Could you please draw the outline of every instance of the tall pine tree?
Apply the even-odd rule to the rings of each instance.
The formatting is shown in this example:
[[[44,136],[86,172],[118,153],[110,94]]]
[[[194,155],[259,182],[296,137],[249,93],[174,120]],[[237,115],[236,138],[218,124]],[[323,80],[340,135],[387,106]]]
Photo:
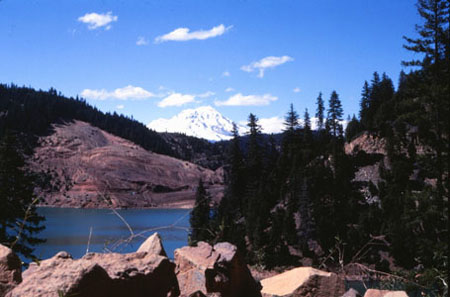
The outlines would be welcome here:
[[[339,134],[343,114],[343,110],[341,102],[338,95],[334,90],[330,96],[329,105],[327,119],[328,124],[330,128],[332,135],[335,137],[341,136]]]
[[[0,205],[0,243],[4,245],[9,246],[15,251],[31,259],[36,258],[33,254],[33,246],[40,243],[45,242],[36,235],[45,228],[41,224],[44,218],[37,213],[36,206],[38,199],[34,193],[36,177],[26,169],[24,155],[23,151],[16,137],[12,132],[8,132],[1,140],[0,145]]]
[[[325,112],[324,102],[322,98],[322,93],[320,92],[316,102],[317,106],[316,115],[317,120],[317,124],[318,130],[322,130],[324,128],[324,124]]]
[[[200,179],[197,187],[196,194],[195,204],[193,209],[190,215],[190,221],[191,231],[189,237],[189,241],[190,245],[194,245],[200,241],[208,241],[212,239],[212,234],[210,222],[211,211],[210,207],[211,199],[205,188],[202,180]]]

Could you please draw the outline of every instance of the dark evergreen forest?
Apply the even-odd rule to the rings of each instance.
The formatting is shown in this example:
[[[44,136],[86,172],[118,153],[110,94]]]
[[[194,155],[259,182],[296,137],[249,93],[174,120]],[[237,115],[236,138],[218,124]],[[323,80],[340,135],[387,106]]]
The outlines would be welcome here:
[[[37,137],[52,134],[52,124],[78,120],[87,122],[103,130],[115,135],[129,140],[148,150],[197,163],[202,166],[215,169],[221,166],[224,162],[221,152],[226,143],[214,144],[202,139],[176,133],[158,133],[149,129],[143,124],[129,117],[115,113],[104,113],[89,104],[82,98],[67,98],[53,89],[46,91],[37,91],[31,88],[0,84],[0,140],[9,130],[20,134],[21,141],[26,153],[31,151],[36,144]]]
[[[285,127],[282,135],[264,135],[256,115],[250,114],[248,118],[249,134],[240,136],[235,126],[232,141],[213,144],[206,141],[178,134],[159,134],[131,118],[113,113],[103,113],[80,98],[66,98],[53,89],[45,91],[12,85],[0,85],[0,200],[3,206],[0,210],[0,241],[33,258],[31,246],[42,241],[36,235],[42,228],[42,218],[36,215],[33,188],[38,177],[25,170],[25,156],[32,151],[38,137],[52,132],[52,124],[76,120],[85,121],[106,131],[129,140],[151,151],[191,161],[214,169],[226,163],[226,189],[224,197],[218,205],[212,204],[203,184],[199,181],[196,203],[191,215],[190,243],[227,241],[237,245],[250,263],[266,268],[297,265],[311,265],[323,269],[346,271],[356,266],[387,273],[395,273],[414,283],[442,294],[448,287],[448,228],[450,104],[450,63],[449,2],[445,0],[419,0],[417,6],[424,23],[416,26],[419,39],[405,37],[405,48],[416,54],[417,60],[402,62],[406,72],[401,71],[396,88],[388,74],[375,72],[362,85],[359,115],[352,116],[344,132],[342,124],[344,113],[338,92],[318,94],[315,114],[318,130],[313,131],[309,110],[299,113],[292,103],[285,116]],[[345,146],[361,137],[380,140],[385,144],[382,153],[346,152]],[[375,166],[379,179],[375,181],[361,181],[356,178],[357,171],[366,166]]]
[[[448,224],[449,156],[450,76],[449,1],[419,0],[418,11],[425,23],[416,27],[419,39],[405,38],[405,49],[416,53],[420,60],[402,62],[409,71],[400,73],[397,89],[389,75],[375,72],[369,82],[363,82],[359,114],[351,119],[344,134],[342,125],[343,111],[338,93],[334,91],[329,95],[328,105],[324,102],[322,93],[318,95],[316,115],[320,129],[313,134],[308,111],[301,117],[292,105],[287,113],[280,150],[272,139],[263,138],[257,117],[251,113],[248,119],[247,149],[243,152],[240,137],[236,130],[228,150],[228,175],[226,193],[220,204],[209,212],[210,216],[196,216],[197,212],[193,211],[191,221],[195,222],[191,242],[202,240],[213,242],[228,241],[237,245],[246,255],[248,261],[266,268],[304,264],[309,264],[324,269],[338,269],[344,272],[351,267],[371,267],[377,271],[400,274],[415,283],[442,293],[448,289]],[[353,154],[345,153],[345,144],[363,135],[385,141],[385,153],[368,154],[363,151]],[[355,174],[360,167],[374,164],[380,176],[378,183],[355,180]],[[201,202],[202,198],[197,197],[197,207],[207,208]],[[209,232],[196,232],[196,228],[208,228]]]

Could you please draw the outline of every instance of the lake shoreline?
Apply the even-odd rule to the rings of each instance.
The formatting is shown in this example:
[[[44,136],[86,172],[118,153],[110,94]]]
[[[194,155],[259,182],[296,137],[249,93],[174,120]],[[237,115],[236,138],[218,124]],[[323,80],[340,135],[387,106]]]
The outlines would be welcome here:
[[[46,228],[38,235],[47,241],[37,246],[34,255],[42,259],[49,258],[61,251],[69,252],[74,258],[79,258],[85,254],[87,249],[91,252],[102,252],[109,250],[120,253],[134,252],[136,247],[145,239],[153,233],[157,231],[165,241],[168,254],[172,255],[175,249],[187,245],[190,225],[189,220],[190,209],[157,208],[145,209],[118,209],[120,216],[116,215],[112,209],[73,208],[51,207],[37,207],[38,214],[46,218],[44,224]],[[127,225],[128,224],[133,232],[131,241],[124,244],[118,244],[124,239],[130,238],[130,230]]]
[[[39,204],[35,207],[42,208],[55,208],[66,209],[64,208],[71,209],[101,209],[128,210],[140,210],[161,209],[184,209],[182,210],[192,209],[194,205],[193,204],[185,205],[165,205],[161,206],[143,207],[84,207],[78,206],[80,207],[72,206],[67,206],[47,205],[43,205]]]

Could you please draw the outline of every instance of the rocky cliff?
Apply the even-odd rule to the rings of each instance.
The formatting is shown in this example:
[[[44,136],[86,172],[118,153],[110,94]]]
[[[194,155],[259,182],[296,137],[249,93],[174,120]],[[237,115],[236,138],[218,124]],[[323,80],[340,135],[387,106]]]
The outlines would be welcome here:
[[[76,121],[64,124],[54,125],[54,134],[38,139],[38,145],[29,163],[32,170],[38,172],[45,172],[51,185],[38,190],[43,197],[41,205],[64,207],[104,208],[109,207],[121,208],[125,207],[192,207],[195,199],[195,187],[201,177],[214,199],[220,199],[223,191],[223,173],[221,169],[213,171],[191,163],[148,151],[129,141],[113,135],[82,121]]]

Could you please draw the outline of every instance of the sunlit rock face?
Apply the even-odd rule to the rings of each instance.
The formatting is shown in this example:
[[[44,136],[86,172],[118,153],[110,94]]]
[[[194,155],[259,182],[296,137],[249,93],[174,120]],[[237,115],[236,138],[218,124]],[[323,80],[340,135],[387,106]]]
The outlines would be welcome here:
[[[41,190],[44,199],[41,204],[50,206],[102,208],[111,207],[192,207],[195,199],[195,188],[201,178],[214,198],[220,199],[223,188],[223,176],[222,171],[213,171],[186,161],[179,160],[171,157],[150,152],[131,142],[108,133],[87,123],[78,121],[54,126],[54,134],[39,139],[39,145],[30,161],[30,166],[33,170],[48,172],[52,187]]]

